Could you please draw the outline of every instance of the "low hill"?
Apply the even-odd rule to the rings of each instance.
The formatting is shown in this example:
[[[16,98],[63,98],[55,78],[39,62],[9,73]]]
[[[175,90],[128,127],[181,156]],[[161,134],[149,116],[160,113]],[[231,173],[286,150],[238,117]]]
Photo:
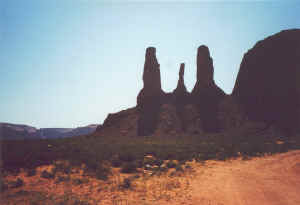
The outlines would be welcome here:
[[[89,134],[94,132],[96,129],[98,125],[94,124],[82,127],[72,128],[44,128],[38,129],[34,127],[26,125],[22,125],[9,123],[0,123],[0,139],[10,140],[21,139],[43,139],[71,137],[76,136]]]

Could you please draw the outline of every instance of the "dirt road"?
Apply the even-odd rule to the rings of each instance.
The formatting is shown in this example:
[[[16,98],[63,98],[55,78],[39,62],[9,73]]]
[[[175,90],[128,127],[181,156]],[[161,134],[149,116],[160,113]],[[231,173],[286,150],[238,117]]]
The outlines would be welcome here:
[[[291,152],[269,156],[262,158],[255,158],[248,161],[242,160],[235,160],[223,162],[208,162],[204,168],[196,168],[196,173],[191,182],[191,186],[190,201],[185,203],[193,205],[199,204],[220,205],[298,205],[300,204],[300,151],[291,151]]]

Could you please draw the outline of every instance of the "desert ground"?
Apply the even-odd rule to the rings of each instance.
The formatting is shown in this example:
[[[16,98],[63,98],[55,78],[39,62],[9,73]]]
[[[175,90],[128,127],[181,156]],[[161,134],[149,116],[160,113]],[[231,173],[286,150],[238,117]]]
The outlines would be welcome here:
[[[6,175],[7,181],[12,180],[18,177],[23,179],[24,183],[22,187],[8,190],[1,194],[1,204],[75,204],[132,205],[136,204],[149,205],[183,204],[190,205],[251,205],[255,204],[274,205],[300,205],[300,150],[285,153],[255,157],[250,159],[240,158],[223,161],[218,161],[210,160],[203,162],[187,162],[184,171],[176,171],[171,169],[167,172],[160,175],[152,175],[152,171],[142,170],[135,174],[126,174],[120,173],[118,168],[113,168],[111,176],[105,181],[82,175],[82,170],[73,170],[70,176],[72,180],[65,181],[58,183],[53,179],[44,179],[37,176],[28,177],[22,172],[17,176]],[[130,177],[133,179],[130,187],[124,187],[122,179]],[[44,166],[37,169],[38,174],[44,169],[51,169],[51,166]],[[81,179],[81,183],[76,183],[75,179]],[[77,202],[72,199],[79,199]]]

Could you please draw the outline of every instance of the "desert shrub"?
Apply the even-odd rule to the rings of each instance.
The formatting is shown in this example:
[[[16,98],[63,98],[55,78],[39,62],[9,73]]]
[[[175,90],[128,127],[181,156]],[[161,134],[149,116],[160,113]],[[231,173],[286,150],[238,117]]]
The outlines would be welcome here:
[[[108,179],[108,175],[110,174],[110,168],[106,166],[102,165],[104,164],[99,164],[96,170],[95,175],[97,179],[106,180]]]
[[[52,171],[48,172],[47,170],[43,170],[45,171],[42,171],[41,176],[43,178],[49,179],[53,179],[55,176],[55,172]]]
[[[19,175],[21,170],[19,169],[22,167],[11,167],[7,169],[8,173],[9,174],[14,176],[18,176]]]
[[[125,178],[120,186],[122,187],[120,188],[129,189],[131,186],[132,182],[132,178]]]
[[[86,162],[86,168],[91,171],[93,171],[97,170],[98,167],[101,162],[97,161],[97,159],[93,158],[89,158],[91,159],[87,159]]]
[[[160,166],[159,169],[160,172],[166,172],[168,170],[167,166]]]
[[[86,179],[84,179],[76,178],[72,180],[73,184],[78,185],[86,183],[90,180]]]
[[[134,153],[132,153],[128,151],[129,152],[126,152],[122,153],[119,157],[120,160],[124,162],[131,162],[136,160],[137,158],[137,156],[134,156]]]
[[[137,166],[135,162],[126,162],[128,163],[123,163],[121,170],[122,173],[133,173],[137,172]]]
[[[145,157],[143,161],[144,165],[152,165],[150,166],[155,165],[155,161],[156,159],[152,157],[147,157],[146,159]]]
[[[188,164],[186,164],[185,167],[185,169],[192,169],[192,167]]]
[[[27,170],[26,175],[29,177],[37,175],[36,174],[36,169],[35,168],[31,168]]]
[[[163,160],[161,159],[155,159],[154,164],[154,165],[161,166],[163,164]]]
[[[136,161],[132,163],[135,163],[137,168],[142,168],[144,165],[144,163],[142,159],[138,159],[140,160],[136,160]]]
[[[0,193],[6,191],[8,189],[8,185],[2,180],[4,179],[0,179]]]
[[[17,188],[23,186],[24,184],[23,180],[19,178],[16,179],[18,180],[10,182],[11,186],[11,188]]]
[[[68,181],[70,180],[70,177],[62,176],[58,176],[55,181],[56,185],[57,184],[61,182]]]
[[[179,172],[183,172],[184,171],[181,165],[178,164],[175,168],[175,170]]]
[[[117,156],[113,156],[110,161],[111,161],[111,165],[114,167],[120,167],[122,164],[122,160]]]
[[[169,176],[172,177],[176,176],[177,175],[176,171],[171,171],[173,172],[170,172]]]
[[[86,201],[80,200],[76,199],[78,200],[76,200],[71,204],[74,205],[90,205],[90,203]]]
[[[68,205],[66,204],[71,205],[90,205],[90,203],[89,202],[78,199],[75,195],[71,194],[65,194],[59,198],[55,203],[55,205]]]
[[[55,169],[55,170],[63,173],[68,174],[71,172],[71,164],[68,162],[56,162],[54,163]]]
[[[171,160],[167,162],[166,166],[169,168],[174,168],[178,165],[177,164],[175,161]]]

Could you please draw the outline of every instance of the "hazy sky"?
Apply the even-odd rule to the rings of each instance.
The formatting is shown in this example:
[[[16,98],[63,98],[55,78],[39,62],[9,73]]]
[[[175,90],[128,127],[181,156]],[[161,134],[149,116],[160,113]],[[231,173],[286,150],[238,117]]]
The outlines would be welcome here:
[[[170,1],[159,1],[143,3],[123,3],[95,0],[71,0],[25,1],[1,0],[0,8],[0,122],[5,122],[27,124],[39,127],[74,127],[103,122],[108,113],[116,112],[136,105],[136,96],[143,85],[142,78],[145,50],[149,46],[155,46],[157,50],[157,57],[160,64],[163,91],[169,92],[176,88],[179,66],[181,62],[185,62],[185,82],[189,92],[193,88],[196,78],[196,55],[197,47],[204,44],[209,47],[214,63],[215,73],[214,80],[227,94],[231,93],[243,55],[249,49],[258,41],[283,29],[300,28],[300,2],[253,2],[235,1],[230,3],[220,2],[209,3],[205,2],[175,3]]]

